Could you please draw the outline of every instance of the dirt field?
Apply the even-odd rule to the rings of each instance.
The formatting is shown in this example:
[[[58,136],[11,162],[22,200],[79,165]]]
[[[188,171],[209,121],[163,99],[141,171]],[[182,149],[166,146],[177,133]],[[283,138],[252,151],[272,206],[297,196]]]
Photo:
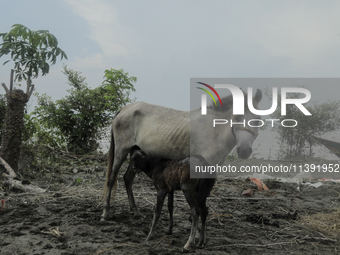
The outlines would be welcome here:
[[[5,205],[0,214],[0,254],[121,254],[179,254],[190,233],[189,208],[181,192],[175,192],[174,233],[170,236],[165,235],[168,225],[167,207],[163,207],[162,217],[157,226],[156,238],[148,243],[143,242],[147,235],[151,223],[156,196],[155,191],[150,180],[141,173],[135,180],[134,190],[137,204],[145,218],[134,219],[129,207],[121,173],[117,195],[111,209],[112,219],[105,222],[99,221],[102,210],[101,194],[104,182],[104,165],[89,174],[79,169],[77,174],[69,174],[70,170],[62,170],[59,174],[51,175],[40,180],[32,180],[33,183],[43,188],[47,188],[47,192],[39,195],[0,191],[0,200],[5,198]],[[282,183],[275,180],[264,181],[270,190],[266,192],[259,192],[250,180],[242,179],[218,179],[211,195],[208,199],[209,213],[207,227],[208,235],[206,249],[194,249],[190,252],[201,254],[335,254],[340,252],[340,243],[336,240],[338,236],[312,229],[308,224],[307,216],[319,213],[329,214],[339,209],[340,184],[329,182],[318,188],[296,183]],[[246,189],[254,189],[254,194],[250,197],[245,197],[240,194]],[[336,224],[333,229],[339,229]]]

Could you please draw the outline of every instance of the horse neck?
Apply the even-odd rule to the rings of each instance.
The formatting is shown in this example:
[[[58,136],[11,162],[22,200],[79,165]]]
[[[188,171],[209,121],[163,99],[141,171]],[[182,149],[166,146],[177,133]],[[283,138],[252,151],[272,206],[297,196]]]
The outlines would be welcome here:
[[[232,113],[232,108],[228,109],[225,111],[217,111],[213,108],[207,108],[207,115],[201,115],[201,110],[199,109],[191,112],[191,120],[193,125],[191,129],[195,138],[191,144],[193,146],[190,153],[196,153],[203,156],[210,164],[215,164],[220,162],[220,160],[225,158],[236,145],[236,140],[232,133],[232,130],[230,126],[230,120],[233,118]],[[229,122],[226,124],[220,124],[213,127],[213,123],[214,119],[224,119]]]
[[[224,130],[230,130],[231,133],[231,130],[230,121],[234,119],[233,111],[232,108],[228,108],[227,110],[223,111],[218,111],[213,108],[212,108],[208,110],[207,115],[209,115],[212,123],[214,119],[226,120],[229,121],[225,124],[218,124],[214,127],[223,127]]]
[[[221,119],[229,121],[225,124],[218,124],[214,127],[218,132],[222,134],[223,133],[222,137],[224,137],[224,140],[219,142],[226,144],[225,145],[225,151],[221,151],[221,153],[227,154],[224,156],[227,156],[230,152],[236,145],[236,140],[232,132],[232,128],[230,123],[234,118],[232,106],[225,111],[217,111],[213,109],[211,109],[211,115],[213,116],[212,119]],[[209,114],[209,113],[210,112],[206,113]]]

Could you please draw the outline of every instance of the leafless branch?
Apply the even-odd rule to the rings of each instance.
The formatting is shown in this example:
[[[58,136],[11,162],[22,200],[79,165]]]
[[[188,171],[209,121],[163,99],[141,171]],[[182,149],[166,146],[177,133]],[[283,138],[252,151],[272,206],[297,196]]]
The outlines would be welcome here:
[[[27,80],[26,95],[29,95],[29,93],[31,85],[31,79],[29,75],[28,74]]]
[[[31,88],[27,95],[27,100],[28,102],[30,98],[32,93],[34,90],[34,83],[31,87]]]
[[[9,95],[9,91],[6,85],[4,84],[6,83],[1,83],[1,84],[5,90],[7,95],[8,93]]]
[[[13,81],[14,71],[15,70],[11,69],[10,80],[10,91],[14,90],[13,89]]]

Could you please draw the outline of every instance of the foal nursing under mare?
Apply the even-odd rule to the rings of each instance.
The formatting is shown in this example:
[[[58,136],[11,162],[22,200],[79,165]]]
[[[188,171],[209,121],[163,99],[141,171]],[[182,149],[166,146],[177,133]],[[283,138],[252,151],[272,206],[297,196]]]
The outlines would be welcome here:
[[[229,119],[239,123],[241,122],[248,123],[248,120],[260,118],[249,110],[247,103],[247,97],[245,94],[245,110],[244,115],[233,115],[233,99],[231,95],[222,99],[222,105],[211,105],[207,110],[207,115],[201,116],[201,109],[190,111],[180,111],[155,105],[148,104],[143,102],[136,102],[125,106],[117,113],[113,119],[111,133],[111,142],[109,154],[109,161],[107,175],[104,192],[104,208],[102,216],[102,220],[110,219],[110,209],[111,189],[116,186],[117,180],[118,172],[122,164],[133,147],[137,146],[148,156],[170,159],[179,160],[192,155],[202,155],[210,165],[222,164],[229,153],[236,145],[239,158],[247,159],[252,153],[252,144],[257,135],[257,127],[244,127],[240,125],[217,125],[214,130],[216,132],[207,132],[211,127],[214,119]],[[132,185],[136,172],[132,169],[131,162],[124,176],[130,207],[136,216],[140,215],[135,202],[132,191]],[[258,109],[258,104],[262,98],[262,92],[258,89],[253,99],[253,106]],[[199,127],[198,129],[190,129],[190,124]]]
[[[190,206],[191,210],[191,217],[192,223],[190,235],[188,240],[184,247],[185,250],[189,250],[191,245],[194,244],[196,231],[199,217],[201,217],[201,227],[198,247],[202,248],[205,246],[206,238],[206,220],[208,212],[206,205],[206,200],[210,193],[215,182],[216,175],[212,176],[210,175],[207,179],[190,178],[190,167],[194,167],[195,165],[204,166],[208,166],[208,162],[201,156],[196,155],[194,156],[188,157],[180,161],[149,157],[139,149],[133,149],[131,158],[131,162],[136,172],[143,171],[147,176],[153,180],[157,193],[157,202],[150,231],[145,241],[147,241],[153,238],[155,231],[156,225],[160,216],[166,195],[168,195],[169,225],[168,234],[172,234],[173,222],[173,199],[175,190],[182,190],[186,200]]]

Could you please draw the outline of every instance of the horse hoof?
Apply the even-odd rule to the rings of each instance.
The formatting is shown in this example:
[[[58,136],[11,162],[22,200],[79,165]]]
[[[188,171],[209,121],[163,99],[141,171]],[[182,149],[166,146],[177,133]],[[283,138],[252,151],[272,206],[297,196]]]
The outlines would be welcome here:
[[[140,213],[138,209],[137,208],[135,209],[130,210],[134,213],[134,214],[133,218],[136,219],[141,219],[146,217],[141,213]]]
[[[205,244],[203,243],[198,243],[196,246],[196,248],[200,249],[204,249],[205,248]]]
[[[145,217],[143,214],[139,213],[137,214],[135,213],[133,217],[133,219],[144,219]]]
[[[108,221],[110,217],[108,216],[110,215],[101,215],[101,217],[100,221]]]
[[[182,248],[181,251],[183,253],[189,253],[190,250],[186,249],[187,248]]]
[[[108,217],[101,216],[100,222],[101,221],[102,222],[111,221],[115,221],[116,220],[116,216],[112,215],[114,216],[106,216]]]

